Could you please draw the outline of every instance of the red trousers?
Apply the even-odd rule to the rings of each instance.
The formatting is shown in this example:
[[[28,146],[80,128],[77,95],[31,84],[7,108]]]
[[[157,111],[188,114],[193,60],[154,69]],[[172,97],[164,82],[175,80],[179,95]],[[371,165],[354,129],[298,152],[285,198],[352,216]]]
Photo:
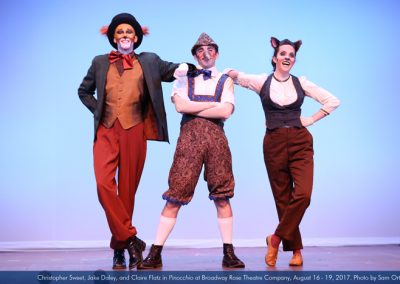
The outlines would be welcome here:
[[[264,139],[264,158],[273,195],[275,200],[276,208],[278,213],[279,223],[274,233],[282,239],[283,250],[287,251],[291,251],[303,248],[299,226],[305,212],[310,203],[313,181],[313,140],[312,136],[306,128],[280,128],[270,131],[269,129]]]
[[[135,201],[135,195],[139,184],[143,169],[146,156],[147,141],[144,135],[144,131],[143,122],[126,130],[121,127],[118,118],[110,129],[100,125],[97,131],[97,138],[94,144],[93,150],[94,158],[94,168],[97,186],[97,191],[99,200],[105,212],[109,227],[112,234],[110,245],[111,249],[121,249],[126,247],[126,241],[137,233],[136,229],[132,224],[132,219]],[[118,183],[115,179],[118,170]]]

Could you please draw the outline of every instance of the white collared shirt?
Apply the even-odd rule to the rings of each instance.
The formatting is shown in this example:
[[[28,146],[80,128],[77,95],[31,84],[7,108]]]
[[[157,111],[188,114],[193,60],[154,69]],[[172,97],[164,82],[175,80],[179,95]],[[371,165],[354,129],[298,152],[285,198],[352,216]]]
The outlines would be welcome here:
[[[336,97],[326,90],[307,80],[305,76],[301,76],[299,79],[301,86],[307,96],[314,99],[322,105],[322,109],[328,113],[334,111],[339,106],[340,102]],[[273,102],[281,106],[289,105],[290,104],[297,100],[297,94],[291,77],[285,82],[279,82],[272,77],[270,89],[270,97]],[[254,91],[258,94],[260,94],[261,89],[269,75],[267,74],[262,74],[256,75],[239,72],[237,79],[234,83]]]

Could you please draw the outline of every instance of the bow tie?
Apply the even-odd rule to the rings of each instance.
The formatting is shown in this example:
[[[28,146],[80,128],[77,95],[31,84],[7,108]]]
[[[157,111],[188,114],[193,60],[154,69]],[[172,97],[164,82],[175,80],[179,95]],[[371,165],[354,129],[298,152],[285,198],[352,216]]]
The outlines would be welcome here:
[[[120,52],[112,51],[109,55],[109,60],[110,64],[116,62],[120,60],[122,60],[124,70],[131,69],[133,68],[133,61],[130,55],[131,54],[121,54]]]
[[[203,79],[206,80],[210,79],[211,77],[211,70],[201,69],[195,69],[197,70],[189,71],[187,72],[187,76],[190,77],[196,77],[200,75],[201,74],[203,74]]]

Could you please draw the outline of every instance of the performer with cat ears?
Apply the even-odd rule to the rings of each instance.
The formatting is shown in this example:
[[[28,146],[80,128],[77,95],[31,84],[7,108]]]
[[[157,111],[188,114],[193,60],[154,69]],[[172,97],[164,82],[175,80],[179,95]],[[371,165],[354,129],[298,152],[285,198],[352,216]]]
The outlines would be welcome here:
[[[307,128],[334,111],[341,102],[332,94],[303,77],[298,78],[290,73],[296,61],[296,55],[303,41],[293,42],[287,39],[280,41],[276,37],[271,37],[271,44],[274,51],[271,63],[273,67],[273,74],[252,75],[229,69],[225,71],[237,84],[256,92],[260,97],[266,120],[266,131],[263,144],[264,159],[278,215],[279,222],[273,234],[266,236],[267,252],[265,256],[265,261],[268,266],[276,266],[279,245],[282,241],[283,251],[294,251],[289,266],[303,266],[303,259],[301,251],[303,247],[299,226],[306,210],[310,203],[313,184],[313,138]],[[315,114],[309,117],[301,117],[301,107],[306,96],[319,102],[322,106]]]

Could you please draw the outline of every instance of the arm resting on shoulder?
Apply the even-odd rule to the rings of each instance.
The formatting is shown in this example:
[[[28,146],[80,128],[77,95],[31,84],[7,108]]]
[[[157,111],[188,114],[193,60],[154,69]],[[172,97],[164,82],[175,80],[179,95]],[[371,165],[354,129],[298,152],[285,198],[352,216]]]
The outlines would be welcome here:
[[[231,77],[235,84],[239,85],[243,87],[251,90],[259,94],[268,76],[265,74],[256,75],[243,73],[236,70],[234,69],[229,68],[225,69],[223,73],[224,73]]]
[[[174,74],[175,70],[179,67],[179,64],[174,63],[162,60],[157,55],[157,61],[159,61],[155,64],[158,64],[162,81],[165,82],[171,82],[175,80]]]

